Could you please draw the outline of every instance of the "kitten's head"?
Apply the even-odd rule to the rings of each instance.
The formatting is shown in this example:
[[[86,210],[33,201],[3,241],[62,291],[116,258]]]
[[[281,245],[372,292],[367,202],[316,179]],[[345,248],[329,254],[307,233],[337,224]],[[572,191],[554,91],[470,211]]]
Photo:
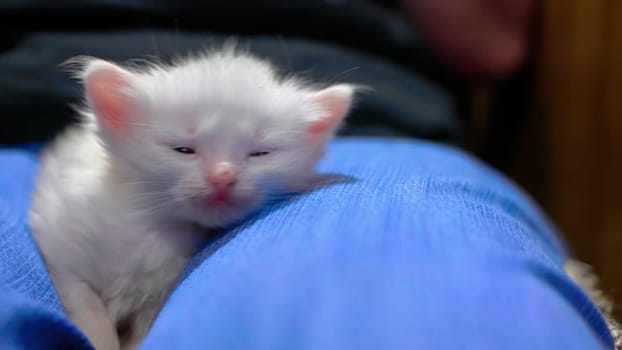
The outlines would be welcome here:
[[[312,179],[316,164],[323,154],[326,143],[331,139],[350,108],[355,88],[347,83],[314,89],[293,78],[279,78],[269,64],[251,56],[231,51],[224,51],[213,55],[194,58],[169,66],[153,66],[144,70],[128,69],[99,59],[87,59],[81,72],[90,112],[85,114],[93,119],[97,130],[112,159],[132,169],[136,181],[144,183],[144,192],[159,194],[151,198],[171,207],[170,213],[207,226],[219,226],[235,221],[259,206],[265,199],[280,193],[299,190]],[[147,193],[143,200],[150,200]]]

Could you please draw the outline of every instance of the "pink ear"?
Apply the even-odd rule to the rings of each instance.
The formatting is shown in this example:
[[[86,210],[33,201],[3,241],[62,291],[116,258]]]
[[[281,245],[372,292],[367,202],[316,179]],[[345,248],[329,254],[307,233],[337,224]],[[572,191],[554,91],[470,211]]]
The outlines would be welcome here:
[[[130,82],[131,78],[131,73],[111,63],[100,60],[96,60],[89,63],[83,74],[83,78],[86,92],[87,99],[99,123],[103,129],[119,136],[128,132],[129,120],[131,114],[135,112],[136,103],[135,98],[132,94]]]
[[[346,84],[341,84],[329,87],[313,94],[311,98],[313,102],[317,104],[322,110],[324,114],[320,119],[313,122],[309,128],[310,134],[315,137],[324,137],[329,136],[334,133],[350,109],[354,92],[354,87]]]

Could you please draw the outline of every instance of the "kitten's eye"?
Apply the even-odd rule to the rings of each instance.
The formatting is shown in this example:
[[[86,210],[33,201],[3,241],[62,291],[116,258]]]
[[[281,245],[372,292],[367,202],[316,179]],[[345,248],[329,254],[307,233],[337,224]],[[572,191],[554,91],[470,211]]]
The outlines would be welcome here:
[[[270,154],[270,152],[266,151],[256,151],[258,152],[253,152],[249,153],[248,157],[259,157],[264,156]]]
[[[191,148],[187,147],[173,147],[173,151],[174,150],[177,152],[184,154],[195,154],[195,150]]]

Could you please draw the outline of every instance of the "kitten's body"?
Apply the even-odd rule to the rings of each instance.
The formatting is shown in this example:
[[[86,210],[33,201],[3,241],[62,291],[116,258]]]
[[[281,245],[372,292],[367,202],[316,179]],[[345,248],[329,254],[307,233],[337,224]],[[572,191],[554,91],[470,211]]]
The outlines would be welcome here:
[[[108,319],[111,325],[103,325],[98,322],[76,322],[87,335],[100,334],[92,342],[100,347],[116,348],[115,339],[109,332],[125,324],[134,326],[134,343],[142,338],[172,285],[186,264],[202,235],[195,225],[159,221],[163,213],[154,212],[135,199],[144,192],[140,184],[132,184],[130,176],[110,163],[106,151],[97,141],[93,133],[82,128],[75,128],[66,132],[51,149],[47,150],[42,159],[39,188],[32,210],[31,223],[57,291],[69,316],[95,312],[94,317]],[[101,303],[100,307],[86,307],[77,302],[74,307],[71,299],[88,297],[92,293],[93,303]],[[91,324],[95,329],[83,329]],[[104,310],[105,314],[96,315]]]
[[[98,60],[87,60],[82,75],[89,105],[82,124],[67,131],[44,153],[31,214],[31,222],[35,237],[65,309],[70,317],[99,350],[136,347],[145,335],[174,283],[201,241],[205,227],[218,227],[239,219],[259,206],[266,196],[300,187],[311,178],[315,164],[350,106],[354,89],[346,84],[315,91],[292,79],[279,79],[269,65],[252,57],[229,50],[210,57],[200,57],[169,67],[155,67],[142,71],[129,71],[110,63]]]

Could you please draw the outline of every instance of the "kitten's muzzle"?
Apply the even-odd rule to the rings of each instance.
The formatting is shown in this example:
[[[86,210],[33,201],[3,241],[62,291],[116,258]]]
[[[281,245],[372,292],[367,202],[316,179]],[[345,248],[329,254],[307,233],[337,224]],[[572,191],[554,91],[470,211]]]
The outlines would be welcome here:
[[[236,185],[237,181],[237,171],[234,165],[230,162],[218,162],[207,169],[206,177],[207,183],[213,187],[216,191],[220,192],[224,192],[228,191]]]

